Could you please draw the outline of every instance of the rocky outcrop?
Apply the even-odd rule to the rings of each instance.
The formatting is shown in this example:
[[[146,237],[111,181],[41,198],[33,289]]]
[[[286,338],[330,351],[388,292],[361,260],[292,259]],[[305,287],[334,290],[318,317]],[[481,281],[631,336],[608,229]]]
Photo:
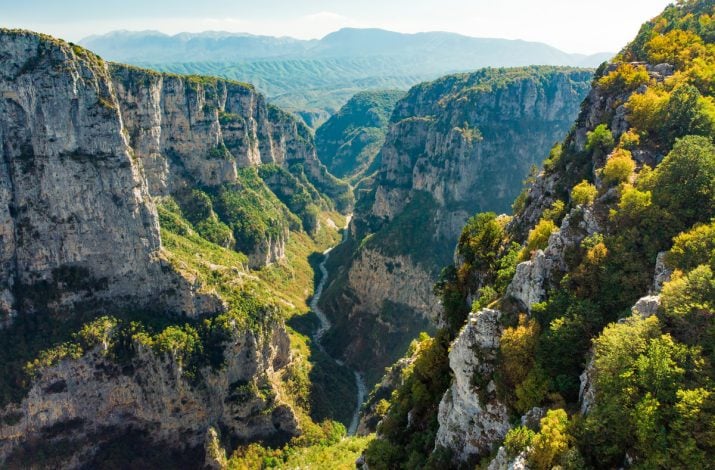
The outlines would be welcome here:
[[[527,459],[526,452],[521,453],[515,457],[510,458],[505,447],[501,446],[498,450],[496,457],[488,464],[487,470],[529,470]]]
[[[590,160],[575,160],[567,163],[566,167],[557,171],[553,169],[541,172],[529,186],[524,198],[525,204],[510,223],[510,231],[517,239],[524,239],[529,229],[535,226],[546,209],[550,208],[556,200],[567,198],[570,190],[583,179],[590,179],[598,183],[601,179],[595,170],[603,167],[608,155],[596,153]],[[636,90],[605,90],[598,86],[593,86],[583,102],[573,130],[569,134],[563,144],[564,152],[577,153],[586,152],[587,134],[600,124],[607,123],[616,142],[620,139],[621,135],[628,130],[626,103],[632,94],[646,91],[645,85]],[[631,65],[645,67],[650,79],[660,83],[672,74],[673,66],[669,64],[660,64],[654,65],[637,62]],[[631,153],[638,166],[645,164],[655,166],[665,156],[652,150],[640,148]],[[616,69],[621,63],[611,63],[600,71],[602,76]],[[612,193],[607,193],[605,197],[612,197]]]
[[[514,276],[506,292],[506,296],[517,301],[521,307],[530,312],[532,305],[544,301],[548,290],[559,278],[558,274],[564,274],[568,269],[565,258],[568,249],[578,247],[582,240],[587,237],[599,232],[599,224],[591,208],[587,207],[578,207],[563,219],[560,229],[550,236],[547,247],[543,250],[537,250],[529,261],[519,263]]]
[[[463,462],[489,452],[492,445],[502,440],[510,427],[508,409],[496,396],[496,385],[493,380],[484,378],[493,374],[502,328],[500,323],[501,313],[496,310],[485,309],[470,314],[466,324],[452,345],[449,355],[450,367],[454,374],[453,385],[448,389],[439,405],[439,428],[434,445],[450,449],[457,460]]]
[[[664,284],[670,280],[672,275],[672,270],[666,264],[666,252],[662,252],[657,255],[655,267],[655,272],[653,284],[653,292],[656,294],[660,293]]]
[[[40,371],[27,397],[21,403],[4,409],[4,417],[13,416],[12,424],[5,423],[0,429],[0,461],[15,462],[14,452],[28,448],[58,445],[57,438],[83,447],[74,454],[90,455],[109,438],[122,430],[149,431],[152,441],[171,442],[173,447],[184,450],[203,446],[211,429],[219,427],[228,439],[243,441],[280,435],[289,437],[298,433],[297,423],[292,409],[278,398],[274,384],[280,371],[290,362],[290,341],[284,327],[276,326],[268,337],[262,337],[251,332],[235,332],[225,344],[225,364],[217,370],[207,366],[200,371],[202,386],[197,386],[184,373],[184,366],[173,352],[161,353],[135,340],[131,346],[131,360],[117,361],[102,343],[78,359],[67,359]],[[53,433],[52,429],[63,429],[62,433]]]
[[[269,235],[263,240],[261,240],[249,255],[249,267],[253,269],[258,269],[283,259],[285,258],[286,245],[289,233],[286,228],[284,231],[274,238]]]

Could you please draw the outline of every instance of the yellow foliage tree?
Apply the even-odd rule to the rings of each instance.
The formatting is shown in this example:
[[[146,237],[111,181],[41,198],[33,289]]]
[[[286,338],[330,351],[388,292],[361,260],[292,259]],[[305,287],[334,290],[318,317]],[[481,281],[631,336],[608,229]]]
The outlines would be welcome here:
[[[616,149],[607,161],[605,166],[603,169],[603,180],[608,184],[615,184],[627,182],[635,169],[636,165],[632,158],[631,152],[624,149]]]
[[[511,388],[516,386],[524,381],[533,365],[539,334],[539,325],[537,321],[533,319],[527,319],[526,315],[521,314],[519,318],[519,324],[515,327],[506,328],[503,333],[500,342],[501,364],[503,376],[507,385]]]
[[[526,245],[522,250],[520,254],[520,261],[528,260],[532,253],[540,249],[546,248],[550,235],[558,229],[553,221],[545,218],[542,218],[539,222],[529,233]]]
[[[568,414],[562,409],[557,409],[548,411],[546,416],[541,421],[541,431],[532,438],[532,449],[529,456],[529,462],[531,466],[538,470],[547,470],[552,468],[555,464],[560,456],[568,450],[572,439],[568,433]]]
[[[663,63],[669,63],[678,68],[682,68],[687,65],[695,58],[705,53],[706,49],[701,38],[692,32],[678,29],[675,29],[665,34],[655,36],[646,44],[646,51],[649,62],[654,64]]]
[[[571,195],[571,199],[574,204],[579,205],[589,205],[593,203],[596,197],[598,191],[596,187],[584,180],[575,186],[572,190]]]

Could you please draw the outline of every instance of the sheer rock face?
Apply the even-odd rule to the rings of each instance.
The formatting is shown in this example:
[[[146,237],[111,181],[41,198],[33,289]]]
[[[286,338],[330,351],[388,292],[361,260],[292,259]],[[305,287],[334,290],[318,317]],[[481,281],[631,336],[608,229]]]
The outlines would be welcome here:
[[[303,137],[303,126],[285,114],[268,106],[252,88],[218,80],[196,81],[106,63],[88,52],[52,38],[28,32],[0,30],[0,325],[9,326],[17,315],[72,314],[78,309],[133,308],[196,317],[225,311],[224,301],[212,294],[200,294],[201,284],[176,272],[164,257],[154,196],[166,195],[186,184],[211,185],[234,181],[237,166],[274,162],[281,164],[303,163],[309,178],[329,178],[315,158],[310,139]],[[133,343],[131,362],[120,364],[97,349],[77,359],[66,359],[40,372],[23,403],[0,410],[0,461],[28,443],[57,438],[57,429],[86,448],[106,430],[139,429],[154,441],[180,447],[202,446],[209,425],[228,431],[233,438],[245,440],[297,433],[295,413],[276,397],[275,378],[290,360],[288,336],[282,324],[274,324],[261,337],[238,328],[224,346],[225,366],[218,370],[203,369],[197,383],[188,382],[179,360]],[[283,255],[284,238],[261,250],[264,263]],[[262,395],[234,395],[247,383],[255,383]],[[82,452],[73,453],[79,466]]]
[[[439,304],[432,291],[433,280],[420,266],[415,264],[410,257],[404,256],[389,257],[373,250],[364,250],[354,262],[348,274],[350,284],[355,290],[364,294],[361,298],[361,308],[367,311],[379,311],[385,299],[407,306],[432,321],[436,323],[439,312]],[[382,281],[389,279],[388,283]]]
[[[455,75],[414,87],[395,107],[385,143],[378,157],[380,164],[372,189],[357,205],[352,231],[360,239],[373,232],[377,241],[384,232],[393,232],[381,247],[370,241],[357,248],[341,290],[341,298],[349,299],[352,306],[346,309],[327,308],[336,316],[384,318],[384,305],[401,304],[410,319],[429,319],[434,326],[438,321],[438,303],[431,290],[442,267],[450,264],[458,237],[468,217],[480,211],[508,212],[532,164],[540,164],[554,144],[565,136],[589,87],[592,74],[588,71],[560,69],[529,69],[524,71],[497,71]],[[353,350],[367,332],[353,328],[340,333],[349,339],[342,342],[340,353]],[[361,369],[374,368],[375,359],[354,364]],[[403,345],[420,332],[409,331]],[[428,206],[416,207],[415,201],[428,200]],[[405,351],[397,351],[391,359],[396,360]],[[407,300],[402,292],[409,292],[412,296]]]
[[[236,168],[268,163],[283,164],[305,163],[309,175],[324,179],[307,129],[284,112],[268,106],[264,98],[249,85],[215,79],[204,79],[159,74],[126,66],[112,64],[109,69],[112,82],[130,142],[137,156],[143,163],[152,195],[164,195],[174,189],[174,177],[190,178],[203,185],[212,186],[236,181]]]
[[[196,308],[168,297],[168,293],[182,282],[172,273],[164,273],[157,215],[141,167],[133,156],[124,133],[121,119],[106,71],[90,61],[77,59],[68,46],[33,34],[1,33],[0,38],[0,138],[0,223],[2,227],[0,288],[3,293],[3,313],[12,315],[16,310],[31,310],[38,300],[27,294],[32,290],[42,290],[47,296],[45,300],[57,309],[75,304],[86,296],[118,302],[131,301],[142,305],[160,301],[170,308],[184,307],[192,314]]]
[[[491,380],[484,386],[475,385],[474,376],[489,376],[493,373],[502,330],[500,323],[501,313],[496,310],[485,309],[470,314],[466,325],[452,345],[449,355],[450,367],[454,374],[454,381],[440,402],[438,419],[439,427],[436,438],[436,445],[451,449],[456,459],[463,462],[489,452],[492,445],[502,440],[510,427],[508,411],[505,405],[497,399],[495,383]]]
[[[318,161],[307,128],[288,115],[267,105],[264,98],[250,86],[226,81],[164,75],[120,65],[106,63],[89,52],[45,36],[24,32],[1,30],[0,35],[0,209],[0,307],[5,325],[18,311],[35,309],[40,300],[26,293],[44,288],[43,307],[67,308],[86,298],[194,314],[221,311],[221,302],[196,294],[192,285],[174,273],[162,259],[158,219],[152,198],[195,184],[210,186],[236,181],[237,167],[269,163],[288,165],[302,163],[310,179],[335,192],[330,175]],[[278,237],[248,256],[257,267],[284,257],[286,237]]]
[[[471,91],[470,86],[477,88],[482,81],[478,74],[453,76],[413,88],[396,106],[389,134],[381,153],[382,165],[378,176],[377,197],[371,213],[376,216],[391,218],[398,214],[413,191],[429,191],[444,211],[453,211],[463,205],[467,215],[471,208],[507,212],[530,166],[541,162],[553,144],[563,137],[578,112],[579,106],[589,87],[591,73],[586,71],[552,71],[543,77],[529,76],[513,79],[505,78],[505,85],[489,84],[479,91]],[[462,226],[455,224],[454,230],[444,234],[456,241]]]
[[[137,342],[132,343],[133,356],[123,365],[108,357],[101,344],[77,360],[65,360],[41,371],[28,395],[20,404],[11,405],[4,410],[4,416],[13,416],[14,424],[0,426],[0,462],[12,457],[13,451],[38,439],[64,439],[78,442],[88,451],[103,444],[108,437],[122,429],[149,430],[154,442],[169,442],[172,447],[187,449],[202,446],[210,429],[219,427],[233,439],[247,440],[281,435],[290,436],[297,434],[297,423],[292,409],[278,401],[272,387],[276,375],[290,360],[290,340],[284,328],[277,325],[269,337],[260,337],[251,332],[236,333],[225,344],[226,365],[216,370],[206,367],[200,371],[203,387],[192,384],[184,374],[183,365],[171,352],[159,353]],[[59,436],[48,434],[49,430],[63,427],[67,430]],[[264,390],[256,394],[250,390]]]

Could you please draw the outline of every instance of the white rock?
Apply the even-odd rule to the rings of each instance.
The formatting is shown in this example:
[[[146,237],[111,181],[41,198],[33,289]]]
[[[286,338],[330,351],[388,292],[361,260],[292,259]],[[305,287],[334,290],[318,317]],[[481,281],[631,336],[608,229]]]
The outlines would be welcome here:
[[[496,310],[485,309],[470,314],[467,323],[452,345],[449,355],[450,367],[454,374],[454,382],[444,395],[440,403],[438,416],[439,426],[435,444],[452,450],[457,460],[465,461],[472,457],[488,453],[492,445],[504,438],[510,426],[507,407],[497,399],[493,391],[484,390],[480,393],[488,399],[482,402],[479,391],[473,384],[472,377],[476,374],[489,374],[493,372],[493,365],[498,349],[502,328],[500,324],[501,313]]]

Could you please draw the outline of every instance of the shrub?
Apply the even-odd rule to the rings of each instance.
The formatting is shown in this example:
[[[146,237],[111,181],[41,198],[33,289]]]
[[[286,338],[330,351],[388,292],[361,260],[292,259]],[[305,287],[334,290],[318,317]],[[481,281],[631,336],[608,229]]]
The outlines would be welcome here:
[[[537,366],[531,369],[525,378],[515,389],[516,400],[513,407],[520,413],[524,413],[541,404],[549,391],[549,379],[541,368]]]
[[[493,287],[489,286],[484,287],[479,289],[478,293],[477,298],[473,301],[471,310],[474,312],[482,309],[486,307],[497,299],[499,295]]]
[[[702,264],[709,263],[715,268],[715,221],[708,225],[699,225],[686,232],[675,237],[673,246],[667,255],[666,262],[670,267],[688,271],[693,269]]]
[[[654,171],[649,181],[653,194],[653,201],[670,213],[677,216],[680,221],[682,228],[689,227],[699,222],[709,222],[711,218],[715,217],[715,147],[709,138],[697,136],[687,136],[677,141],[672,150]]]
[[[612,93],[617,93],[635,90],[642,85],[648,83],[650,79],[647,71],[644,66],[635,66],[629,63],[623,63],[618,66],[617,69],[604,76],[598,80],[597,84],[606,91]]]
[[[701,265],[686,274],[676,271],[672,280],[664,285],[661,298],[664,313],[676,336],[688,344],[701,345],[705,353],[712,357],[715,350],[715,276],[712,268],[708,265]]]
[[[623,227],[629,226],[630,227],[638,225],[644,215],[652,206],[652,195],[650,191],[642,191],[630,185],[626,184],[622,190],[620,199],[617,208],[611,210],[611,218],[618,221],[619,225]]]
[[[641,136],[650,136],[657,137],[663,122],[663,114],[665,106],[668,102],[669,96],[667,92],[656,88],[650,87],[642,94],[633,94],[626,103],[626,107],[628,114],[628,120],[634,127]]]
[[[539,222],[529,233],[526,245],[523,249],[520,256],[521,261],[527,260],[533,252],[547,247],[550,235],[559,229],[557,227],[553,221],[545,219],[541,219]]]
[[[661,140],[664,145],[670,146],[678,138],[688,135],[699,135],[712,137],[715,133],[715,107],[710,97],[703,97],[697,88],[687,83],[676,87],[664,107],[660,130],[662,135]]]
[[[560,223],[565,214],[565,203],[560,200],[556,200],[549,209],[545,210],[543,214],[543,218],[550,220],[556,223]]]
[[[702,43],[702,39],[696,34],[692,32],[679,29],[675,29],[665,34],[654,36],[646,45],[646,51],[649,62],[654,64],[663,63],[669,63],[674,65],[678,68],[682,68],[688,64],[694,58],[703,53],[705,49]]]
[[[494,267],[504,236],[504,227],[497,217],[495,213],[490,212],[488,213],[480,213],[470,219],[463,230],[458,243],[457,251],[471,267],[480,271],[487,271]]]
[[[615,184],[627,182],[635,169],[636,165],[632,158],[631,154],[628,150],[618,149],[609,157],[603,169],[603,179],[606,184]]]
[[[630,130],[622,134],[619,143],[619,147],[624,148],[622,149],[630,150],[636,147],[640,144],[640,136],[633,130],[635,129],[630,129]]]
[[[552,170],[557,167],[560,161],[563,154],[563,146],[561,143],[557,143],[550,151],[549,156],[544,162],[544,169],[548,172]]]
[[[537,345],[540,330],[538,322],[533,319],[527,320],[526,315],[522,314],[519,317],[519,324],[515,327],[506,328],[503,332],[501,337],[499,346],[501,370],[505,385],[513,388],[525,380],[534,362],[534,357]]]
[[[597,152],[602,155],[608,154],[614,145],[614,137],[606,124],[599,124],[594,130],[587,133],[586,149],[593,152]]]
[[[541,427],[539,433],[534,436],[532,440],[532,449],[529,455],[529,462],[536,470],[544,470],[551,469],[557,462],[559,457],[568,450],[572,439],[568,433],[568,416],[563,409],[557,409],[548,411],[546,416],[540,421]]]
[[[596,187],[584,180],[572,189],[571,196],[571,201],[576,205],[589,205],[593,203],[596,197],[598,192]]]
[[[532,441],[536,433],[529,428],[522,426],[521,426],[510,429],[505,436],[504,444],[508,456],[513,458],[530,447]]]

